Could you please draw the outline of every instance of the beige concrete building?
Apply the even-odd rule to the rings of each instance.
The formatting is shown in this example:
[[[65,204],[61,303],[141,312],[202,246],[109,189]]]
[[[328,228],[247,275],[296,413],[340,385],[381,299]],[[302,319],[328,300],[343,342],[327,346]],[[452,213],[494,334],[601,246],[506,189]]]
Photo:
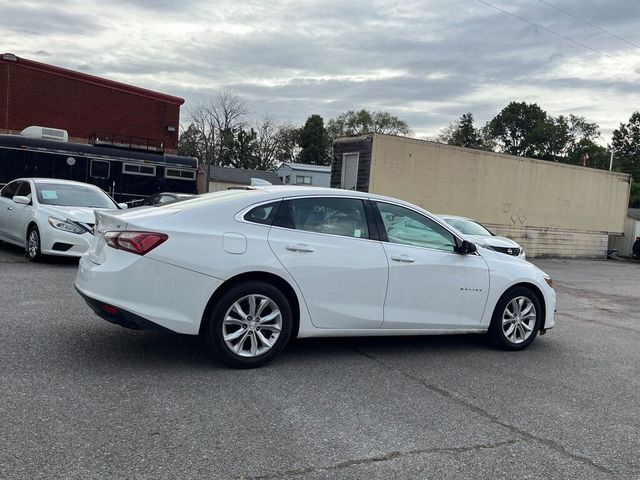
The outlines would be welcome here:
[[[630,175],[458,147],[409,138],[376,134],[336,139],[334,144],[331,185],[337,188],[357,189],[404,199],[435,213],[461,215],[477,220],[497,233],[511,238],[523,245],[529,256],[600,257],[606,256],[608,234],[621,234],[625,227],[630,184]]]

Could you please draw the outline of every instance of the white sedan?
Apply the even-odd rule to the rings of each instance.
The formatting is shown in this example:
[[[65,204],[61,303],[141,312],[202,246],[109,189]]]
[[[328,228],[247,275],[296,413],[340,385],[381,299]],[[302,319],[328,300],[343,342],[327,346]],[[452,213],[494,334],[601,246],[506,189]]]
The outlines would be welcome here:
[[[0,190],[0,239],[25,248],[30,259],[37,262],[45,255],[51,255],[79,257],[88,250],[93,240],[92,230],[95,219],[94,210],[118,210],[118,206],[112,199],[96,186],[73,181],[41,178],[22,178],[10,182]]]
[[[517,351],[529,345],[538,334],[554,326],[555,295],[550,277],[533,265],[473,244],[432,214],[409,203],[372,194],[324,188],[263,186],[218,192],[149,210],[115,212],[96,211],[96,243],[80,260],[75,286],[99,317],[133,329],[165,329],[185,334],[202,335],[212,354],[233,367],[256,367],[272,359],[294,337],[315,337],[487,333],[500,348]],[[417,234],[416,225],[406,228],[408,219],[420,225],[424,234]]]

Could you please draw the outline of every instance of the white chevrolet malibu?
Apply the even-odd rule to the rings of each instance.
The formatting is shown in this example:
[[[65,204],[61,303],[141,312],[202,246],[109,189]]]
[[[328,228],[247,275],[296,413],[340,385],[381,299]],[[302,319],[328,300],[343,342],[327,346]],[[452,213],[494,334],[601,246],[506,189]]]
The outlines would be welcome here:
[[[400,200],[364,193],[323,188],[266,186],[219,192],[149,210],[96,213],[96,240],[93,247],[81,258],[75,286],[97,315],[111,322],[134,329],[167,329],[179,333],[203,336],[211,353],[230,366],[246,368],[262,365],[280,352],[291,338],[314,337],[487,333],[499,348],[519,350],[529,345],[538,334],[554,326],[555,295],[550,277],[530,263],[480,247],[460,238],[458,233],[441,220],[420,208]]]
[[[66,180],[42,178],[20,178],[9,183],[0,190],[0,239],[24,247],[30,259],[36,262],[46,255],[79,257],[86,252],[93,240],[92,230],[94,219],[94,209],[116,210],[120,207],[98,187],[84,183]]]

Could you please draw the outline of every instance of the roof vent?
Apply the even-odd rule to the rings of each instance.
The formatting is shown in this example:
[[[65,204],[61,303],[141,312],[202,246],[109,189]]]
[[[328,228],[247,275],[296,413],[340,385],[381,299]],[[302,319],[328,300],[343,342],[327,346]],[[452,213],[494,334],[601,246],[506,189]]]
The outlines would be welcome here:
[[[21,131],[21,135],[25,137],[67,142],[68,140],[68,132],[65,130],[46,127],[34,126],[30,126]]]
[[[11,53],[5,53],[1,55],[1,58],[4,60],[17,62],[17,56]]]

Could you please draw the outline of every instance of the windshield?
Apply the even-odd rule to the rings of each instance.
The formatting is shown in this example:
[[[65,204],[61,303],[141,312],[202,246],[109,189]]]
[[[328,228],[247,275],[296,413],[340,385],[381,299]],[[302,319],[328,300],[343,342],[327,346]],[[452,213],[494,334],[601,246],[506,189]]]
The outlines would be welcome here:
[[[43,183],[36,183],[36,189],[38,202],[46,205],[103,208],[113,209],[117,208],[116,204],[101,190],[87,186],[71,184]]]
[[[456,218],[444,218],[445,222],[452,226],[458,230],[462,233],[466,235],[493,236],[493,234],[487,229],[481,225],[475,222],[469,220]]]

